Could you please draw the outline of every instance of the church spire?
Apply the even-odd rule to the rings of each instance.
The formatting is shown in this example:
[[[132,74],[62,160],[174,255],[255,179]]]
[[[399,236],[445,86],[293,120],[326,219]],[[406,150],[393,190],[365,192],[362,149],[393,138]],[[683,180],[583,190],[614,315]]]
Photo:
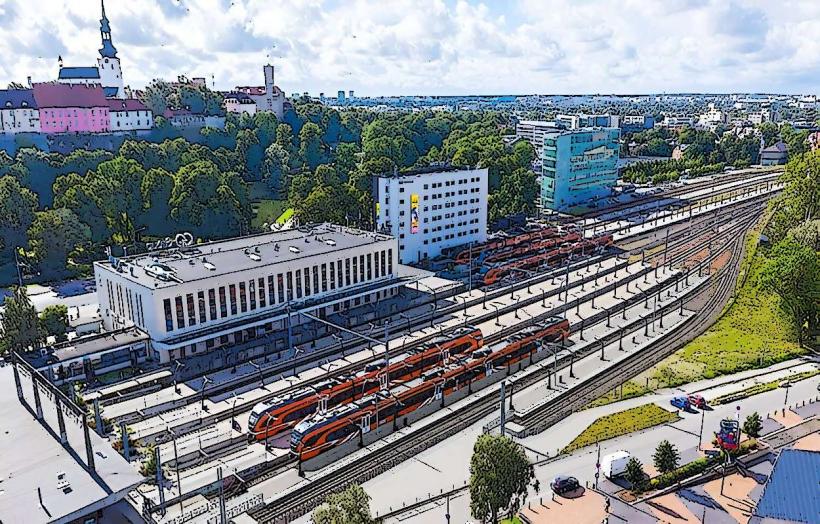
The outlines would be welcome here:
[[[104,0],[101,0],[102,17],[100,21],[100,27],[102,43],[102,47],[99,51],[101,56],[104,58],[116,58],[117,51],[112,42],[109,21],[105,12]]]

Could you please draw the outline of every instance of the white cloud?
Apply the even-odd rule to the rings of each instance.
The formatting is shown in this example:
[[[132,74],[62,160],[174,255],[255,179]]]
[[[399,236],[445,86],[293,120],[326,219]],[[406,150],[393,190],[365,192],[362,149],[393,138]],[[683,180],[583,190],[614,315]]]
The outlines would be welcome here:
[[[261,65],[272,61],[277,67],[277,83],[287,92],[335,93],[336,89],[353,89],[362,94],[580,93],[686,91],[758,91],[813,92],[820,81],[820,4],[813,0],[552,0],[264,0],[109,0],[106,6],[127,83],[137,88],[158,77],[172,79],[179,75],[212,77],[219,89],[261,82]],[[56,54],[62,53],[67,65],[93,65],[99,45],[99,4],[95,1],[37,0],[37,16],[31,16],[30,0],[0,0],[5,38],[0,39],[0,85],[32,76],[37,81],[56,77]]]

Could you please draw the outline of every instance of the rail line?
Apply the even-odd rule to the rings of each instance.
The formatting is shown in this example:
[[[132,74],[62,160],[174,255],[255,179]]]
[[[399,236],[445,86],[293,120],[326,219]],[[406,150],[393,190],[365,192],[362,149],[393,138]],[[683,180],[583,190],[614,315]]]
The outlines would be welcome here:
[[[488,415],[497,407],[492,403],[474,402],[465,406],[450,418],[396,441],[393,445],[386,445],[329,474],[316,478],[308,484],[300,487],[298,493],[272,501],[263,508],[251,512],[251,516],[262,522],[275,522],[286,521],[304,514],[320,503],[327,494],[338,490],[353,482],[362,482],[374,477],[435,444],[451,436]],[[732,291],[732,276],[736,276],[740,254],[734,249],[729,273],[723,269],[708,281],[717,280],[718,289],[712,294],[701,311],[682,323],[690,337],[706,327],[701,325],[721,308],[726,296]],[[670,343],[668,336],[658,341],[658,346],[652,345],[624,364],[629,372],[639,372],[678,348],[679,337]],[[573,389],[570,394],[560,396],[556,401],[577,407],[595,392],[595,382],[585,390]],[[549,415],[557,415],[546,410],[533,413],[527,427],[543,429],[549,420]],[[540,373],[533,373],[524,381],[518,381],[517,387],[525,387],[543,379]],[[756,217],[752,217],[722,233],[727,236],[738,228],[748,228]],[[710,264],[721,252],[714,252],[700,264]],[[597,387],[605,391],[612,386],[606,383]],[[619,374],[612,380],[622,380],[623,376]],[[735,240],[734,246],[742,242]],[[695,297],[703,292],[696,292]]]

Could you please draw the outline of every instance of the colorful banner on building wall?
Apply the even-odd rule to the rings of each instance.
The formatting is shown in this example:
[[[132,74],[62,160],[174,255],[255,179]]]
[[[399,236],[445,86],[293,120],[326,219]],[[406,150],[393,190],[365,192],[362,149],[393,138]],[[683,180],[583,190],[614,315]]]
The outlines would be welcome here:
[[[414,234],[418,232],[419,226],[419,212],[418,214],[419,194],[412,194],[410,201],[410,233]]]

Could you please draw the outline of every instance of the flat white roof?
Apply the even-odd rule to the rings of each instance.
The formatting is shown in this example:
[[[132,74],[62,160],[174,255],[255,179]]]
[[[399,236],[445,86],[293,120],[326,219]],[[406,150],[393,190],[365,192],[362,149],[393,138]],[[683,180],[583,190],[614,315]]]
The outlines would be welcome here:
[[[114,502],[144,480],[142,476],[94,432],[90,431],[96,469],[96,478],[89,473],[36,419],[18,400],[15,390],[12,365],[0,368],[0,443],[0,511],[0,522],[51,522],[81,517],[86,511]],[[70,441],[77,448],[81,431],[67,414],[65,418]],[[43,410],[46,417],[56,418],[54,404],[43,395]],[[69,487],[64,489],[58,485],[58,474],[62,474]],[[85,457],[85,448],[75,449],[78,456]],[[23,380],[23,388],[31,388],[31,383]],[[38,487],[42,498],[42,507],[38,497]]]
[[[369,232],[325,223],[313,226],[248,236],[137,255],[119,259],[119,274],[124,278],[150,288],[170,287],[181,283],[216,277],[232,273],[335,252],[391,240],[391,236],[379,233]],[[95,266],[108,271],[117,271],[110,260],[95,262]]]

